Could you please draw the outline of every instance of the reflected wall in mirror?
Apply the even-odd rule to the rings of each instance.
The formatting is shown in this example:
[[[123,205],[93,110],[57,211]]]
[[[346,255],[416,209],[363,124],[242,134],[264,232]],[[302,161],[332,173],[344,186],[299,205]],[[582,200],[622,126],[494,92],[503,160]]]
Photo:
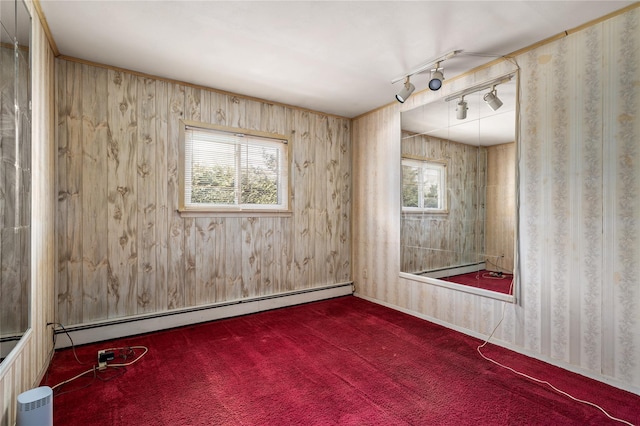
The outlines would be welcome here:
[[[517,76],[512,74],[507,76],[466,89],[434,102],[402,113],[402,157],[401,272],[422,278],[431,283],[512,301],[515,265],[517,216],[516,201],[516,110]],[[502,105],[497,102],[488,93],[496,95]]]
[[[0,361],[4,359],[18,342],[29,326],[31,259],[30,253],[31,221],[31,118],[30,103],[31,99],[30,46],[31,20],[27,7],[21,0],[0,1],[0,189]]]

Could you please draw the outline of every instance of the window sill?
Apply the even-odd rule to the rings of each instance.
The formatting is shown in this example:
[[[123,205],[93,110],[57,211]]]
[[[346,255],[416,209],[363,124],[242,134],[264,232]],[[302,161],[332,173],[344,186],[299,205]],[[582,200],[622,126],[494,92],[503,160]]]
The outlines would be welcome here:
[[[290,217],[294,214],[289,210],[228,210],[177,210],[179,215],[184,218],[213,217]]]
[[[403,217],[405,215],[411,216],[414,215],[418,215],[425,216],[432,215],[436,216],[441,215],[448,215],[450,211],[446,210],[431,210],[433,211],[425,210],[420,210],[422,211],[416,210],[403,210],[402,213]]]

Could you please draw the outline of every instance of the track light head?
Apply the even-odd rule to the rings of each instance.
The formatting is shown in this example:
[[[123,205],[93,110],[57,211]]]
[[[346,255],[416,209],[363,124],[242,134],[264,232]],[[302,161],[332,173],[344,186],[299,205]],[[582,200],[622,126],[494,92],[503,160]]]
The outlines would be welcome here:
[[[456,112],[456,116],[458,120],[462,120],[466,119],[467,115],[467,112],[468,108],[467,103],[464,99],[464,97],[462,97],[460,101],[457,104]]]
[[[405,80],[404,86],[398,94],[396,94],[396,98],[398,102],[403,103],[406,101],[413,92],[415,90],[415,86],[409,81],[409,77],[408,76]]]
[[[444,76],[441,68],[439,68],[439,63],[437,63],[435,68],[431,72],[431,76],[430,80],[428,84],[430,90],[435,91],[439,90],[442,86],[442,81],[444,80]]]
[[[494,111],[498,110],[503,104],[503,103],[497,96],[497,91],[495,87],[496,86],[494,86],[491,91],[485,94],[483,98],[484,100],[490,108]]]

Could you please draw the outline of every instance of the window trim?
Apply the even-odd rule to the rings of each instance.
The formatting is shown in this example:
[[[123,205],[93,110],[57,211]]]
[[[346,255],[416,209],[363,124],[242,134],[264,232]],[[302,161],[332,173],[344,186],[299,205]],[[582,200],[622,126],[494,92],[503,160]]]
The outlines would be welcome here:
[[[178,211],[183,217],[197,217],[230,216],[238,217],[245,216],[284,216],[292,214],[292,154],[291,139],[287,136],[280,134],[242,128],[232,127],[181,119],[179,123],[179,148],[178,171],[179,190]],[[252,136],[280,140],[286,145],[287,169],[285,198],[286,208],[263,208],[249,209],[238,206],[204,206],[200,207],[194,206],[186,206],[185,199],[186,166],[185,161],[186,133],[187,127],[194,127],[198,128]]]
[[[448,178],[447,174],[448,165],[447,161],[433,159],[411,155],[402,155],[401,160],[401,171],[406,162],[415,163],[422,163],[423,167],[426,165],[431,164],[442,170],[441,180],[442,192],[442,208],[407,207],[404,206],[402,199],[403,191],[401,191],[401,206],[402,214],[448,214],[449,212],[448,208],[447,185]],[[402,181],[402,175],[401,177],[401,183]]]

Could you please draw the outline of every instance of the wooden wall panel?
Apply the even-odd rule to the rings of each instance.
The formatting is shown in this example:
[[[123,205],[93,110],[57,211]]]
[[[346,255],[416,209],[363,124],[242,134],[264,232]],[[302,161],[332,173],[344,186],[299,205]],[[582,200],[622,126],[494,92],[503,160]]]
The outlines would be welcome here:
[[[157,214],[156,169],[156,81],[138,76],[137,87],[137,103],[138,117],[137,121],[136,150],[137,174],[136,178],[137,194],[137,242],[138,266],[137,275],[139,284],[136,289],[137,308],[136,313],[153,312],[157,310],[155,288],[157,264],[156,225]]]
[[[155,305],[158,310],[168,309],[168,250],[169,228],[168,181],[168,164],[167,160],[168,144],[168,83],[161,81],[156,81],[156,104],[155,108],[156,116],[155,188],[156,196],[156,224],[155,228],[156,266],[154,289],[156,298]]]
[[[67,191],[71,179],[80,179],[83,185],[77,192],[79,223],[61,220],[59,226],[64,235],[80,235],[80,245],[65,237],[60,240],[60,273],[57,277],[62,301],[68,289],[78,285],[80,301],[86,298],[87,311],[72,298],[61,311],[61,321],[67,326],[148,313],[155,313],[350,281],[351,255],[351,179],[350,120],[229,95],[181,84],[134,76],[125,72],[82,65],[60,60],[58,91],[65,93],[59,110],[58,148],[65,154],[69,145],[71,110],[85,122],[78,135],[87,146],[78,168],[66,159],[57,179],[62,190]],[[180,119],[195,120],[279,133],[291,137],[291,214],[283,216],[183,217],[178,213],[179,179],[178,172]],[[92,279],[84,282],[69,272],[70,250],[79,251],[79,259],[85,259],[85,274]],[[68,90],[77,77],[89,92]],[[64,199],[60,201],[61,217],[68,213],[70,204]],[[81,223],[93,230],[91,236],[84,234]],[[101,294],[108,295],[101,305],[96,296]],[[97,193],[89,193],[96,184]]]
[[[137,295],[136,284],[138,276],[137,215],[138,206],[136,199],[138,195],[137,186],[137,128],[138,124],[137,93],[138,81],[136,77],[119,71],[108,70],[108,122],[110,134],[107,156],[107,208],[109,213],[107,238],[109,255],[108,262],[108,317],[117,317],[137,314]]]
[[[103,236],[107,234],[108,212],[104,207],[107,202],[107,180],[101,177],[107,174],[107,149],[109,137],[107,123],[107,105],[102,101],[107,95],[108,77],[106,69],[90,68],[85,65],[82,69],[82,104],[83,108],[82,123],[83,160],[82,165],[82,188],[91,190],[83,191],[82,204],[82,258],[83,264],[82,277],[83,316],[89,320],[100,320],[107,317],[107,245]]]
[[[178,169],[178,160],[179,120],[184,118],[185,98],[185,87],[171,82],[168,86],[169,91],[168,118],[167,163],[167,192],[168,220],[169,232],[167,245],[168,249],[167,262],[167,279],[168,309],[180,308],[185,306],[185,255],[184,222],[178,213],[179,182]]]
[[[486,202],[485,252],[488,260],[487,269],[495,271],[511,271],[514,264],[514,243],[516,222],[515,217],[516,208],[515,194],[510,188],[515,188],[516,152],[515,143],[487,147],[487,179]]]
[[[305,111],[294,111],[293,143],[295,147],[292,164],[292,179],[294,183],[293,194],[294,226],[294,232],[296,244],[299,248],[294,251],[294,281],[304,289],[310,281],[310,271],[312,259],[312,244],[310,232],[311,220],[311,199],[313,195],[311,191],[313,162],[310,153],[311,146],[310,127],[310,113]]]

